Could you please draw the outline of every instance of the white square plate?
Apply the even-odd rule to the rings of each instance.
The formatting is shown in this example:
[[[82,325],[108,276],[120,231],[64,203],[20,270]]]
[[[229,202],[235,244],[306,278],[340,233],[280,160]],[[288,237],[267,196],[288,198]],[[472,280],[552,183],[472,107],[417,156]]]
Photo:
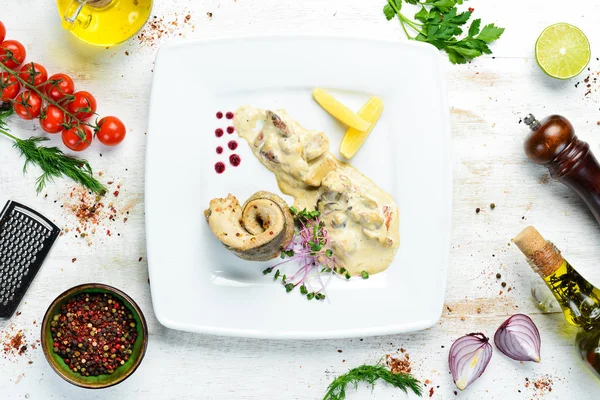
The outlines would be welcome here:
[[[146,165],[146,212],[148,259],[153,303],[157,319],[168,328],[212,334],[264,338],[333,338],[391,334],[429,328],[439,319],[443,306],[449,250],[451,202],[450,127],[444,76],[438,51],[432,46],[414,43],[326,37],[273,37],[269,38],[232,39],[172,44],[162,47],[156,58],[150,108]],[[382,98],[386,107],[377,125],[351,163],[394,197],[400,212],[400,247],[389,269],[368,279],[336,280],[328,286],[326,301],[308,301],[296,291],[287,294],[282,286],[261,271],[273,262],[257,264],[241,260],[228,252],[212,234],[203,214],[211,199],[232,193],[242,201],[259,189],[280,193],[274,177],[252,154],[246,142],[235,134],[215,137],[215,128],[226,128],[231,121],[216,118],[216,111],[235,111],[241,104],[272,109],[284,109],[305,128],[324,131],[329,137],[335,155],[345,129],[310,98],[313,87],[324,87],[356,111],[374,93]],[[229,166],[227,141],[237,139],[241,165],[236,168]],[[223,174],[216,174],[214,164],[223,160],[228,167]],[[226,150],[219,156],[214,149],[220,145]]]

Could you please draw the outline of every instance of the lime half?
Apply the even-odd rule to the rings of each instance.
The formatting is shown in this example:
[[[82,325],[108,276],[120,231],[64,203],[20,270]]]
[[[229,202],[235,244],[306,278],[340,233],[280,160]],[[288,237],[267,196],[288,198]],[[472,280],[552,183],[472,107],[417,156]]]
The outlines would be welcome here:
[[[538,64],[545,73],[552,77],[560,79],[568,79],[574,77],[583,71],[590,61],[591,54],[589,41],[583,32],[578,28],[572,25],[565,23],[559,23],[546,27],[537,40],[535,47],[535,54]]]

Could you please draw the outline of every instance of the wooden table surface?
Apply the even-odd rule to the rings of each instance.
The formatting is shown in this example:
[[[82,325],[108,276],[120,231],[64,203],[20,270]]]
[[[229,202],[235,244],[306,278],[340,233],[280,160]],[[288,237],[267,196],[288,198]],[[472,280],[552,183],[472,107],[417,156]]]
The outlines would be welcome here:
[[[0,323],[1,340],[22,329],[29,349],[22,356],[0,353],[0,397],[12,399],[320,399],[331,379],[355,366],[376,361],[403,348],[410,354],[414,376],[427,384],[425,395],[437,399],[553,399],[592,399],[600,392],[599,382],[583,367],[573,345],[575,330],[568,326],[560,313],[539,313],[530,296],[531,283],[538,280],[510,239],[530,223],[558,245],[570,262],[595,284],[600,286],[600,229],[580,200],[564,186],[550,179],[545,170],[527,161],[521,146],[528,129],[519,120],[530,111],[540,118],[555,112],[570,117],[579,135],[600,155],[600,98],[595,81],[575,85],[590,74],[598,75],[599,2],[591,1],[470,1],[476,16],[507,28],[503,37],[492,47],[495,54],[459,67],[446,62],[451,113],[454,192],[453,225],[445,309],[438,325],[425,331],[401,335],[348,340],[300,341],[270,341],[224,338],[177,332],[160,326],[153,315],[145,254],[144,215],[144,169],[145,131],[154,57],[158,46],[166,41],[254,34],[309,33],[395,38],[404,38],[397,21],[386,22],[381,10],[386,1],[340,0],[254,0],[174,0],[156,1],[153,13],[165,28],[163,35],[146,31],[146,39],[135,38],[123,45],[107,49],[85,46],[61,28],[54,2],[48,0],[2,1],[0,17],[7,27],[9,37],[24,42],[30,59],[44,64],[51,73],[64,72],[74,77],[78,87],[92,92],[98,98],[100,115],[117,115],[127,122],[129,133],[125,144],[111,151],[95,144],[85,154],[104,182],[120,185],[118,198],[110,194],[118,218],[101,220],[94,234],[81,239],[76,230],[81,225],[69,209],[74,184],[61,179],[36,196],[34,186],[36,167],[23,176],[22,161],[7,139],[0,138],[0,205],[10,198],[24,203],[52,218],[64,231],[19,307],[20,315]],[[123,384],[103,391],[88,391],[67,384],[50,369],[36,341],[44,312],[54,297],[69,287],[94,280],[122,288],[138,302],[149,320],[150,340],[147,355],[139,370]],[[466,333],[481,331],[490,336],[511,313],[524,312],[533,318],[542,334],[542,364],[520,363],[509,360],[496,351],[485,374],[468,389],[457,394],[447,367],[448,350],[453,340]],[[589,71],[570,81],[552,80],[537,67],[533,52],[534,41],[545,26],[562,21],[578,25],[591,40],[593,56]],[[363,386],[348,399],[404,398],[405,394],[381,384],[372,392]],[[10,122],[13,132],[21,138],[43,134],[35,123],[15,120]],[[528,383],[541,379],[552,379],[552,391]]]

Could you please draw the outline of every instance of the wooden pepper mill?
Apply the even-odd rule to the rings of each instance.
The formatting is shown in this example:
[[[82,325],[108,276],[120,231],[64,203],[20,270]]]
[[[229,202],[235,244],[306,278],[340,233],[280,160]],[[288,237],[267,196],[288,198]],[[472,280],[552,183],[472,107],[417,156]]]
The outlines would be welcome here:
[[[578,139],[574,132],[573,127],[567,119],[559,115],[552,115],[539,122],[533,115],[529,114],[524,120],[531,130],[524,144],[525,152],[530,159],[536,163],[547,167],[551,176],[568,186],[581,197],[596,219],[600,224],[600,165],[589,148],[588,144]]]

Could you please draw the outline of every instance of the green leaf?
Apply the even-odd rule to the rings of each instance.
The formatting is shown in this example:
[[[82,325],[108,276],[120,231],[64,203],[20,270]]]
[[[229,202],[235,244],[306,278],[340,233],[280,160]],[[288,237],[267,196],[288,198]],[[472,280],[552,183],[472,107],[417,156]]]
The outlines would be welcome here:
[[[392,19],[396,16],[396,13],[389,3],[383,7],[383,12],[385,16],[388,21]]]
[[[451,9],[456,6],[456,1],[454,0],[436,0],[432,1],[428,1],[424,3],[436,8],[441,12],[447,12]]]
[[[493,24],[488,24],[483,28],[481,32],[477,37],[477,39],[481,40],[486,43],[490,43],[496,40],[501,36],[505,29],[497,27]]]
[[[469,37],[473,37],[477,35],[479,33],[480,29],[481,19],[475,19],[471,24],[469,29],[468,34]]]
[[[449,46],[448,49],[451,49],[455,51],[467,59],[472,59],[481,55],[482,54],[480,50],[457,46]]]
[[[454,64],[463,64],[467,62],[467,61],[464,56],[460,55],[458,52],[451,48],[446,48],[445,50],[449,57],[449,60]]]
[[[425,7],[421,7],[421,10],[415,14],[414,18],[417,20],[422,22],[425,23],[428,21],[430,13],[429,13]]]

